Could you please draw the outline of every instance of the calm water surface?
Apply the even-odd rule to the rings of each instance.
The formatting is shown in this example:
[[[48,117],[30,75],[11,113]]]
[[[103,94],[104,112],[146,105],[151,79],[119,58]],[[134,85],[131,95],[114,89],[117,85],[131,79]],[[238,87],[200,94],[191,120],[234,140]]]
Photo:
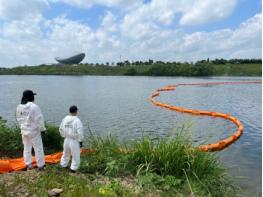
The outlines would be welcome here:
[[[93,132],[104,135],[110,132],[123,138],[130,139],[139,137],[143,132],[152,136],[163,135],[174,132],[185,124],[191,125],[190,133],[195,144],[206,143],[211,143],[228,136],[235,132],[235,125],[228,121],[218,118],[214,118],[188,115],[167,110],[153,106],[149,99],[152,92],[158,88],[171,84],[184,83],[227,81],[245,81],[262,80],[258,77],[224,77],[202,78],[170,77],[122,77],[88,76],[0,76],[0,115],[8,120],[8,124],[15,124],[15,118],[14,116],[16,107],[20,100],[23,89],[31,89],[37,93],[36,102],[41,108],[47,122],[58,125],[66,114],[70,105],[76,104],[80,110],[80,116],[85,126],[89,126]],[[234,144],[225,150],[218,153],[221,159],[232,175],[241,177],[237,181],[247,195],[254,196],[261,196],[261,165],[261,153],[262,149],[261,142],[262,120],[261,85],[219,85],[215,86],[199,86],[179,87],[176,91],[163,93],[159,100],[168,103],[189,108],[216,111],[231,114],[238,118],[244,125],[245,130],[243,136]]]

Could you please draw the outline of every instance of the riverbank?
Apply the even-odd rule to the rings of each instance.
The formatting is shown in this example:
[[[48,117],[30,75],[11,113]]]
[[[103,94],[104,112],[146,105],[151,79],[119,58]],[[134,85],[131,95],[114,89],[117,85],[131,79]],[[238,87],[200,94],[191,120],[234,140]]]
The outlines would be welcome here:
[[[203,76],[262,76],[262,65],[261,60],[248,62],[250,63],[236,61],[234,62],[230,60],[222,63],[217,61],[213,62],[209,62],[203,61],[195,63],[191,63],[183,62],[185,63],[175,62],[159,62],[161,61],[154,62],[150,61],[148,62],[130,63],[124,62],[113,66],[102,64],[89,64],[67,65],[60,65],[56,64],[52,65],[26,66],[22,66],[11,68],[0,68],[0,75],[89,75],[120,76],[124,75],[133,76],[196,76],[194,77]]]
[[[4,196],[47,196],[52,189],[61,189],[58,191],[63,191],[61,196],[104,196],[161,196],[165,195],[170,196],[237,196],[238,190],[234,185],[230,178],[214,153],[205,153],[193,148],[189,139],[186,134],[187,130],[179,132],[175,135],[164,138],[151,139],[149,136],[142,136],[140,140],[136,141],[119,141],[117,137],[112,136],[102,137],[89,133],[85,146],[97,150],[96,152],[82,154],[81,165],[78,173],[72,175],[68,170],[62,169],[57,165],[49,165],[45,172],[38,172],[35,170],[24,172],[4,174],[0,176],[0,193]],[[0,150],[2,150],[1,156],[12,156],[10,150],[15,146],[17,152],[21,151],[19,130],[15,127],[7,127],[2,119],[1,121],[0,128]],[[61,147],[62,139],[60,138],[56,127],[52,126],[48,126],[47,132],[43,137],[44,145],[45,149],[56,151],[62,151]],[[11,139],[17,139],[13,144]],[[2,155],[5,151],[8,155]],[[9,142],[5,141],[9,138]]]
[[[164,192],[154,187],[153,184],[148,183],[147,187],[133,177],[132,176],[112,177],[96,174],[70,173],[68,171],[53,165],[54,166],[47,166],[45,172],[40,172],[35,169],[28,171],[22,171],[20,172],[1,175],[0,180],[1,180],[0,187],[0,196],[14,196],[18,197],[35,196],[46,196],[60,193],[60,196],[76,197],[97,196],[109,196],[113,197],[122,196],[160,196],[164,194]]]

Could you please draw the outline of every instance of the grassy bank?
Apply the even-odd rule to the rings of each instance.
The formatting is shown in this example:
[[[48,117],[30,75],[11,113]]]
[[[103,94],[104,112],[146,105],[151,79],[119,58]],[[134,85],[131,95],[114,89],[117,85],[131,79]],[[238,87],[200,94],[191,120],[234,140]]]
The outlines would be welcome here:
[[[178,62],[164,62],[158,61],[154,62],[149,60],[149,62],[136,62],[132,63],[128,62],[123,62],[119,63],[115,66],[106,65],[102,64],[89,64],[67,65],[50,65],[28,66],[23,66],[12,68],[0,68],[0,75],[109,75],[114,76],[112,75],[147,76],[226,76],[224,75],[233,76],[261,76],[262,70],[262,65],[261,60],[253,61],[246,61],[242,60],[234,61],[212,61],[208,62],[203,60],[195,63],[190,63],[186,62],[182,63]]]
[[[82,154],[81,165],[78,173],[72,174],[56,165],[50,165],[45,172],[30,171],[0,175],[0,193],[3,196],[26,196],[24,195],[46,196],[54,188],[58,188],[63,190],[61,196],[168,196],[237,196],[237,188],[234,187],[224,168],[220,164],[216,154],[210,153],[205,153],[193,148],[189,139],[185,134],[179,132],[174,136],[163,138],[152,139],[148,136],[143,136],[137,141],[128,140],[124,142],[113,136],[102,137],[94,135],[90,132],[85,143],[86,147],[92,148],[98,150],[95,152]],[[15,127],[9,128],[1,120],[0,135],[0,150],[5,150],[9,157],[10,156],[8,151],[12,150],[13,144],[11,146],[12,139],[16,139],[16,150],[22,150],[18,142],[20,137],[18,131]],[[58,146],[54,147],[55,141],[62,142],[60,138],[56,127],[49,127],[48,132],[45,136],[57,136],[57,140],[46,137],[47,141],[44,141],[44,146],[55,151],[61,151],[61,147]],[[3,142],[3,139],[8,139],[10,135],[10,143]]]

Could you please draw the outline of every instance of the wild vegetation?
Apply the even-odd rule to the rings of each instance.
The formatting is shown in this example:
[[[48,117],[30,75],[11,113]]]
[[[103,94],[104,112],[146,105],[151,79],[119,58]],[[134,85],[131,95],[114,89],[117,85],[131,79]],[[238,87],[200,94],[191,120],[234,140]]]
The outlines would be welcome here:
[[[44,173],[33,171],[6,174],[0,177],[0,196],[16,195],[21,193],[21,197],[26,193],[29,195],[35,194],[37,196],[47,196],[52,188],[59,188],[63,190],[62,196],[106,196],[211,196],[238,196],[238,189],[233,184],[225,169],[220,164],[216,154],[200,152],[198,149],[193,148],[189,137],[185,134],[186,130],[182,129],[174,134],[165,138],[158,138],[152,139],[148,136],[142,135],[140,139],[136,141],[131,140],[123,141],[114,136],[99,137],[91,132],[87,135],[85,146],[97,151],[83,154],[79,171],[77,174],[71,174],[68,170],[62,169],[57,165],[49,165]],[[10,127],[6,126],[5,121],[0,118],[0,143],[1,157],[17,157],[22,155],[22,147],[19,130],[15,127]],[[43,137],[45,152],[50,153],[62,150],[62,140],[59,135],[58,128],[54,126],[47,126],[47,132]],[[14,188],[18,189],[14,194]]]
[[[21,137],[20,130],[16,125],[10,127],[6,126],[6,121],[2,119],[1,115],[0,118],[0,157],[9,157],[14,158],[22,155],[23,150],[23,146]],[[47,132],[42,133],[42,138],[44,146],[45,152],[47,154],[56,152],[57,151],[61,151],[63,142],[63,140],[60,136],[58,132],[58,128],[55,126],[47,124],[46,126],[47,130]]]
[[[235,76],[261,76],[262,70],[262,63],[261,59],[229,59],[231,60],[220,59],[210,60],[208,59],[195,62],[183,62],[185,63],[178,62],[169,62],[157,61],[149,60],[144,62],[140,61],[131,62],[127,61],[115,63],[95,64],[62,65],[55,64],[53,65],[45,65],[45,64],[37,66],[23,66],[12,68],[0,68],[0,75],[113,75],[146,76],[220,76],[224,75]]]

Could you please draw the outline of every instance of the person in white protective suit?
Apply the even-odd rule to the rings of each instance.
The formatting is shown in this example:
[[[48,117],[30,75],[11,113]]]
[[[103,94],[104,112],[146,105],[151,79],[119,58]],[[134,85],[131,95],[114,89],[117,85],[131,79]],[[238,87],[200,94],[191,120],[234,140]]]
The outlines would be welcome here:
[[[84,137],[83,130],[83,126],[81,121],[77,116],[78,112],[78,108],[75,106],[71,106],[69,109],[70,114],[68,115],[63,119],[59,129],[61,136],[66,139],[64,139],[63,150],[63,154],[61,160],[60,165],[65,168],[68,166],[69,161],[72,155],[72,160],[70,168],[71,172],[77,172],[75,171],[79,168],[80,162],[80,147],[82,147],[82,141]]]
[[[44,123],[44,119],[40,109],[34,102],[34,97],[35,93],[34,93],[30,90],[25,90],[22,97],[21,102],[22,103],[17,106],[16,113],[16,118],[18,125],[21,130],[22,139],[24,147],[23,153],[24,161],[27,166],[27,169],[31,169],[33,168],[32,163],[32,148],[33,146],[36,158],[36,160],[37,166],[39,170],[44,170],[45,163],[43,145],[41,136],[41,132],[46,130]]]

